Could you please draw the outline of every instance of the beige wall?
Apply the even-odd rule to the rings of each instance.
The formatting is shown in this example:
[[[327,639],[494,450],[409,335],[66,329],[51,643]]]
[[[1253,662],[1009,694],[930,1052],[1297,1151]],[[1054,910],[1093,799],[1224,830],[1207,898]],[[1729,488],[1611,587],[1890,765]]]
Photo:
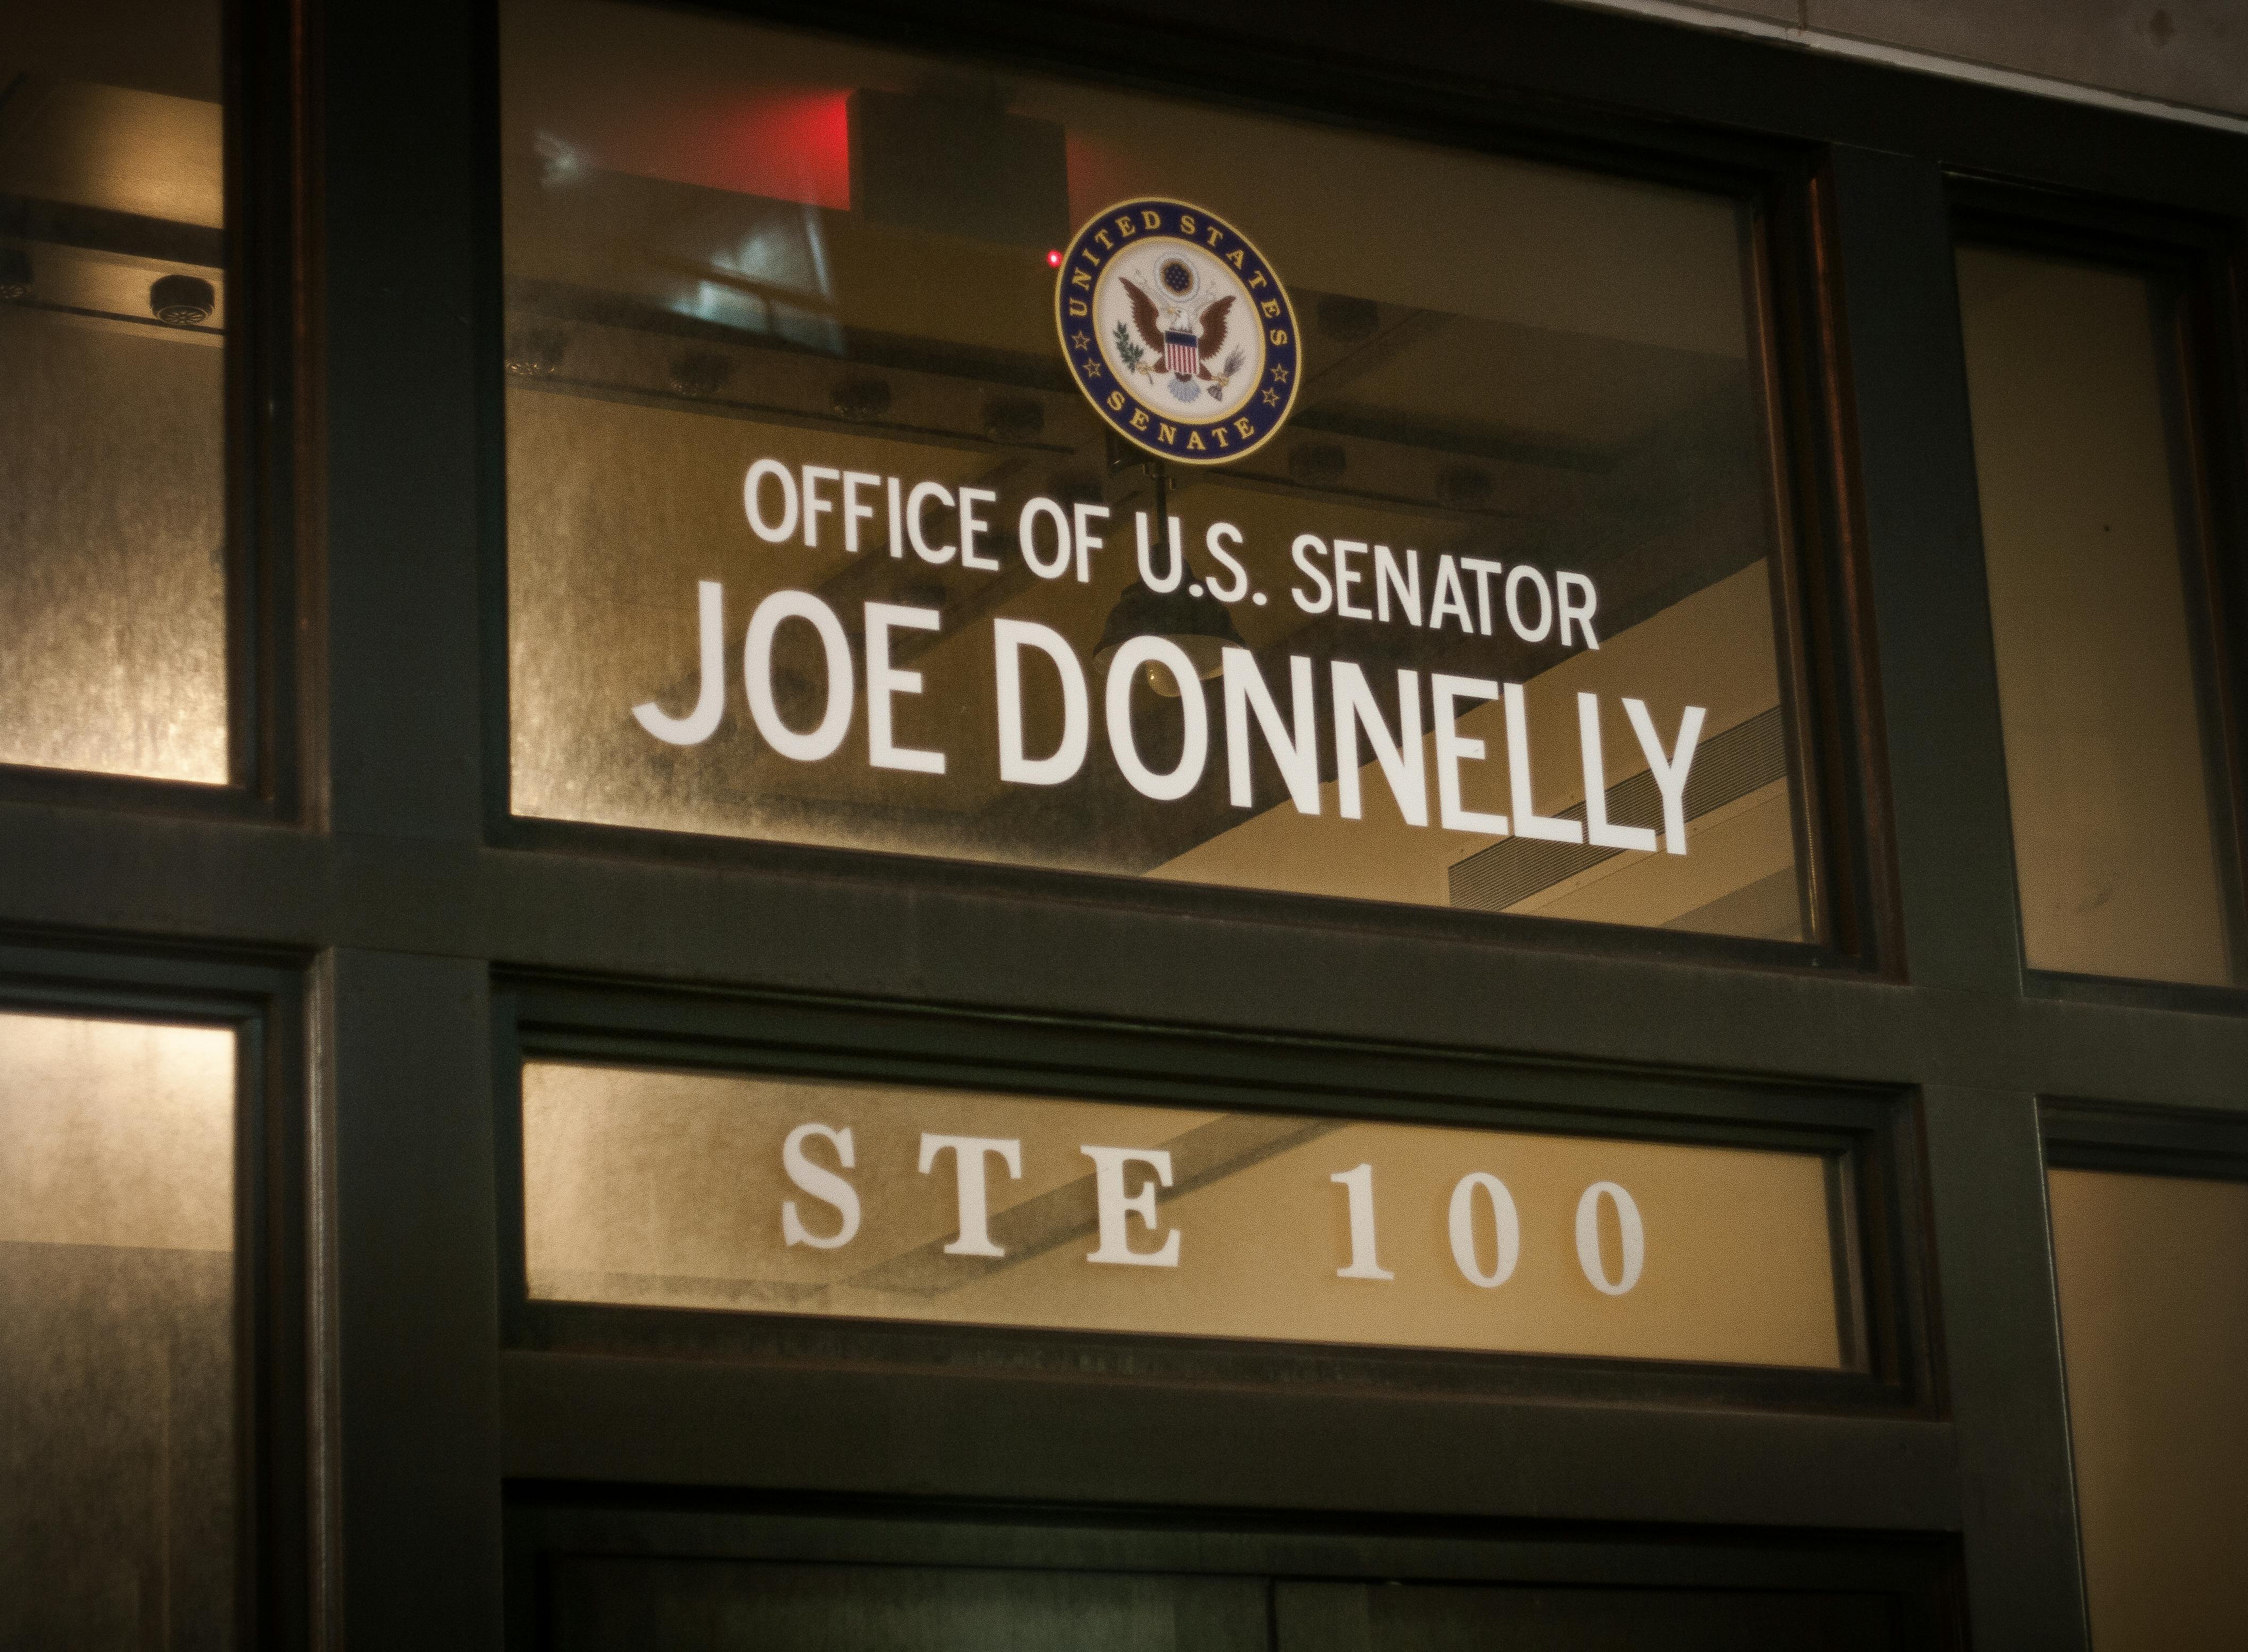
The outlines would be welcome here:
[[[2248,6],[2240,0],[1709,0],[1708,3],[1676,3],[1671,0],[1578,0],[1584,3],[1737,29],[1744,24],[1832,49],[1886,48],[2194,109],[2248,117]]]

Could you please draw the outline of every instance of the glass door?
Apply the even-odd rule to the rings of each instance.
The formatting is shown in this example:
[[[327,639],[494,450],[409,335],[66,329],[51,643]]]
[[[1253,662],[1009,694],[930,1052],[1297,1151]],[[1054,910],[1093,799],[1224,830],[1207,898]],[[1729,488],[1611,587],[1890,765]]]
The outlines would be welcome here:
[[[1865,1652],[1943,1643],[1915,1591],[1881,1587],[1895,1580],[1790,1566],[1783,1557],[1754,1557],[1746,1573],[1721,1560],[1698,1585],[1677,1561],[1651,1567],[1572,1545],[1573,1581],[1555,1581],[1552,1564],[1530,1566],[1540,1580],[1497,1584],[1379,1580],[1301,1580],[1258,1575],[917,1564],[839,1564],[583,1553],[550,1556],[543,1571],[541,1645],[576,1652],[615,1652],[652,1647],[727,1652],[1484,1652],[1516,1647],[1550,1652],[1702,1651]],[[1635,1573],[1660,1586],[1613,1580]]]

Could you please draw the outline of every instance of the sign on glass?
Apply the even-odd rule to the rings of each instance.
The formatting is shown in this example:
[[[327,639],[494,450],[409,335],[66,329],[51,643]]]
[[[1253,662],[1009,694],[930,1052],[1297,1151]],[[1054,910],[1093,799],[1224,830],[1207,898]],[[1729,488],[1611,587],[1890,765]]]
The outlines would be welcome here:
[[[1802,780],[1790,755],[1778,523],[1751,221],[1737,200],[930,61],[595,0],[524,0],[506,11],[508,419],[513,807],[524,815],[1789,940],[1820,938]]]
[[[1841,1368],[1846,1360],[1826,1162],[1817,1155],[1538,1135],[1278,1114],[1237,1114],[988,1093],[535,1062],[523,1073],[525,1249],[531,1295],[545,1299],[1442,1349],[1496,1350]]]

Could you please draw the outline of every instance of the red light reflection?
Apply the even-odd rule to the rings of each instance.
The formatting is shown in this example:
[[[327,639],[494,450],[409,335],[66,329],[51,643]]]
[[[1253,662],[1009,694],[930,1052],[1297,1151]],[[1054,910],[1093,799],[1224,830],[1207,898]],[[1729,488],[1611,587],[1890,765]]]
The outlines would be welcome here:
[[[601,169],[843,210],[850,207],[848,89],[795,86],[762,87],[745,94],[730,88],[702,90],[655,107],[624,112],[603,109],[598,116],[575,118],[566,128],[570,142]]]
[[[742,105],[723,121],[723,134],[708,152],[715,164],[708,181],[735,190],[840,210],[851,205],[847,93],[815,91],[781,93],[776,90]]]

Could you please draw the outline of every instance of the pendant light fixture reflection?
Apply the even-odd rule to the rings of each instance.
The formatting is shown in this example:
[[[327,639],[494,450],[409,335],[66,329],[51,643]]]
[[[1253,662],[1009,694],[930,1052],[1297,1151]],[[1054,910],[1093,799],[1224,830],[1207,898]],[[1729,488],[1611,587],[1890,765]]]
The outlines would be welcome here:
[[[151,312],[165,325],[182,327],[199,326],[207,322],[216,308],[217,296],[213,284],[201,278],[177,272],[160,278],[150,285],[148,303]]]
[[[1117,648],[1134,636],[1158,635],[1179,647],[1192,662],[1199,678],[1206,682],[1218,676],[1225,646],[1244,647],[1225,605],[1211,598],[1194,596],[1184,586],[1169,593],[1157,593],[1136,578],[1124,591],[1109,614],[1094,659],[1095,668],[1103,677]],[[1156,695],[1178,698],[1182,689],[1169,671],[1151,661],[1141,668],[1141,679]]]
[[[1127,586],[1110,612],[1093,661],[1104,680],[1116,649],[1135,636],[1157,636],[1173,643],[1185,654],[1201,681],[1210,681],[1221,673],[1224,647],[1244,647],[1224,603],[1203,594],[1203,587],[1193,580],[1179,551],[1175,524],[1172,524],[1174,589],[1159,593],[1138,578]],[[1169,523],[1169,475],[1163,460],[1141,462],[1153,482],[1155,522]],[[1141,668],[1141,679],[1155,694],[1168,698],[1180,698],[1183,689],[1169,671],[1151,661]],[[1112,471],[1129,462],[1117,456],[1117,445],[1112,436]]]

